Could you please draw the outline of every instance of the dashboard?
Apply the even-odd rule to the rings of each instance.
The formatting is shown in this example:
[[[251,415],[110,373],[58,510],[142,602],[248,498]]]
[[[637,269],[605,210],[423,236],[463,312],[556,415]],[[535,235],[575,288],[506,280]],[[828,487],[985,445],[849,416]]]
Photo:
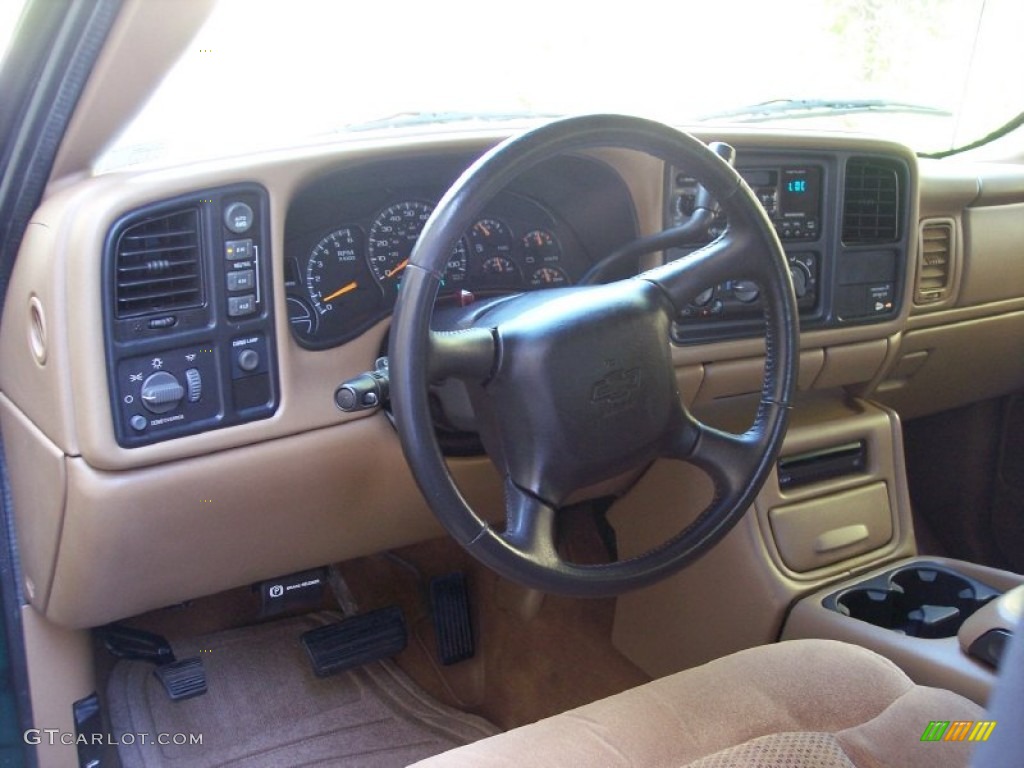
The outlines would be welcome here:
[[[280,403],[279,358],[282,344],[316,352],[345,347],[391,316],[418,236],[444,192],[479,154],[435,151],[353,163],[302,179],[288,199],[280,251],[274,251],[270,194],[258,183],[239,183],[200,189],[124,212],[108,230],[104,252],[105,351],[116,440],[121,447],[133,448],[273,417]],[[788,259],[804,332],[886,323],[902,313],[911,230],[908,197],[910,169],[904,157],[841,151],[783,151],[743,147],[735,163],[771,221]],[[641,235],[640,217],[626,180],[609,164],[589,154],[559,156],[533,167],[483,205],[466,231],[451,246],[437,300],[465,305],[486,297],[575,285],[597,264]],[[762,336],[763,312],[757,283],[738,275],[719,286],[694,286],[694,297],[673,323],[672,340],[680,347]],[[661,229],[686,225],[699,189],[686,169],[663,164]],[[678,259],[718,236],[729,224],[720,214],[690,248],[671,248],[664,257]],[[636,274],[641,264],[634,258],[616,263],[602,278],[610,281]],[[275,327],[282,297],[288,332],[284,339]]]
[[[335,401],[339,385],[372,369],[388,342],[389,317],[401,288],[402,266],[424,217],[462,172],[501,137],[460,134],[351,143],[176,169],[95,176],[54,188],[34,216],[11,280],[0,337],[0,416],[16,467],[19,525],[33,535],[23,557],[41,611],[68,626],[89,626],[242,583],[429,538],[439,533],[406,466],[395,430],[378,408],[346,413]],[[891,405],[907,419],[1018,389],[1024,377],[1019,350],[1024,338],[1024,264],[1018,256],[1024,196],[1016,167],[1007,170],[919,160],[896,144],[846,136],[739,132],[702,136],[736,146],[736,166],[760,199],[792,266],[802,326],[798,388],[801,406],[851,393]],[[687,220],[695,183],[688,172],[639,153],[612,148],[559,158],[535,167],[485,204],[453,245],[439,302],[577,284],[588,269],[624,245]],[[675,325],[671,349],[680,394],[698,416],[727,429],[746,428],[742,418],[762,386],[765,349],[757,290],[738,275],[717,286],[694,286],[694,297]],[[501,510],[501,481],[485,456],[449,459],[461,486],[478,508]],[[625,263],[615,278],[635,274],[638,265]]]

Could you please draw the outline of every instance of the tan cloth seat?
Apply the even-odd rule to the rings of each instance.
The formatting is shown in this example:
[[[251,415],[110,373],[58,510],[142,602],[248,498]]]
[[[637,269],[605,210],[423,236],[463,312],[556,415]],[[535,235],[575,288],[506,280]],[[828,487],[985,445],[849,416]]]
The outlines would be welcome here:
[[[931,720],[982,720],[983,708],[950,691],[916,685],[893,663],[874,653],[852,645],[826,640],[798,640],[750,649],[656,681],[560,715],[416,763],[419,768],[541,768],[559,766],[662,768],[730,768],[734,766],[784,766],[788,768],[832,768],[968,766],[971,746],[969,742],[922,742],[920,738]]]

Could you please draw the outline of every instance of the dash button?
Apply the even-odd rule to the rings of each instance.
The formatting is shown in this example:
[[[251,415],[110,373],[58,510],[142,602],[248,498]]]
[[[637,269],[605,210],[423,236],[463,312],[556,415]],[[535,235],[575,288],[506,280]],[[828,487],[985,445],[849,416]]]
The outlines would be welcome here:
[[[245,349],[239,353],[237,360],[239,368],[246,372],[251,372],[257,369],[260,364],[260,356],[254,349]]]
[[[228,297],[228,315],[230,318],[243,317],[254,313],[256,309],[255,295],[249,294],[248,295]]]
[[[254,218],[254,213],[251,207],[245,203],[241,202],[234,202],[227,205],[224,211],[224,222],[226,227],[232,232],[236,234],[241,234],[249,230],[252,226]]]

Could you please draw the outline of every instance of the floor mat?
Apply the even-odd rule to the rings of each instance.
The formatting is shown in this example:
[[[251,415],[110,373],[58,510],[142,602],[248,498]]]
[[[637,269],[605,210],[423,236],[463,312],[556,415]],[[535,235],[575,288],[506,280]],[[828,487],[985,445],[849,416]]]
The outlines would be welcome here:
[[[223,632],[174,644],[177,658],[202,657],[209,690],[204,696],[173,703],[166,695],[150,664],[122,660],[115,667],[108,682],[108,703],[123,768],[234,766],[240,768],[271,766],[401,766],[498,732],[485,720],[441,705],[421,690],[391,662],[378,662],[322,679],[315,677],[299,638],[303,632],[338,618],[324,613]],[[196,734],[201,735],[202,744],[186,743]]]

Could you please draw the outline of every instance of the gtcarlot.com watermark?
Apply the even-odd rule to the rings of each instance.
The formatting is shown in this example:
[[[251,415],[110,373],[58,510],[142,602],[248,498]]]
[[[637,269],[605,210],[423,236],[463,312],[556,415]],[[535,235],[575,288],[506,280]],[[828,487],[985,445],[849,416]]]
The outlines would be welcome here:
[[[162,746],[197,746],[203,744],[203,733],[134,733],[112,734],[95,733],[91,734],[78,734],[63,732],[58,729],[29,729],[23,733],[24,742],[31,745],[100,746],[109,745],[113,746],[148,745],[154,744]]]

